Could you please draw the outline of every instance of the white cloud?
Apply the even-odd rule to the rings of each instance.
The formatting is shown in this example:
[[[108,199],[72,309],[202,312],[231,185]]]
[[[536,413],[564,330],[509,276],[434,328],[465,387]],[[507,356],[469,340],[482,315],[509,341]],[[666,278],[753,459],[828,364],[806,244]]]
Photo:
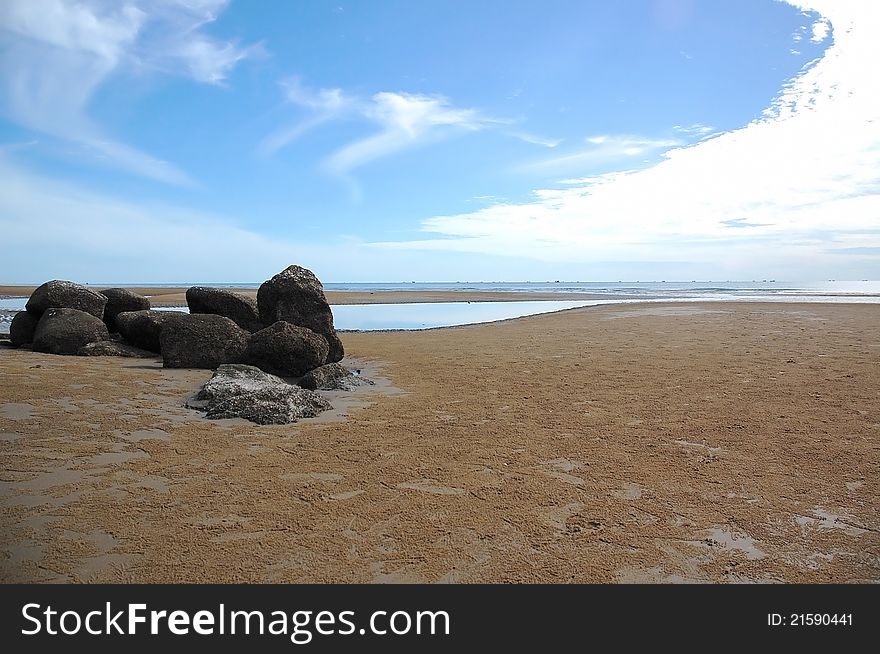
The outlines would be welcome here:
[[[488,125],[499,122],[481,116],[476,110],[455,108],[443,96],[428,96],[402,93],[380,92],[371,97],[371,101],[362,107],[363,115],[378,125],[379,131],[365,138],[349,143],[330,155],[324,162],[325,168],[333,173],[342,175],[373,160],[413,147],[423,142],[447,135],[452,131],[477,131]]]
[[[695,123],[687,126],[677,125],[673,126],[674,131],[690,136],[694,136],[705,137],[711,134],[715,131],[713,127],[699,123]]]
[[[520,171],[563,175],[575,172],[589,172],[596,168],[624,165],[635,166],[644,162],[646,158],[653,158],[673,147],[683,145],[685,141],[675,138],[653,138],[630,135],[595,135],[585,139],[581,147],[567,151],[551,157],[529,162],[519,167]]]
[[[831,29],[831,25],[827,19],[820,19],[813,23],[812,30],[811,41],[814,43],[820,43],[826,39]]]
[[[512,131],[507,133],[513,137],[528,143],[542,146],[548,148],[555,148],[560,145],[563,141],[562,139],[545,137],[528,132],[520,131]]]
[[[371,134],[344,145],[327,156],[322,163],[323,168],[333,174],[346,178],[355,169],[380,158],[455,134],[508,126],[519,121],[489,117],[475,109],[456,107],[443,95],[429,95],[400,92],[379,92],[368,98],[347,94],[339,88],[311,89],[304,86],[299,78],[293,78],[282,83],[286,99],[291,103],[307,111],[308,115],[300,121],[284,127],[267,136],[258,146],[258,151],[264,154],[271,154],[287,146],[308,132],[328,122],[338,120],[359,120],[373,124],[378,129]],[[550,148],[556,147],[561,141],[542,137],[523,131],[506,130],[507,135],[526,142]]]
[[[240,47],[234,42],[216,40],[201,31],[228,5],[228,0],[133,0],[124,4],[99,0],[5,0],[0,6],[0,40],[4,53],[0,66],[3,107],[8,117],[27,129],[80,144],[113,164],[138,174],[175,184],[190,184],[190,178],[172,165],[111,139],[87,114],[88,106],[96,91],[110,78],[121,71],[152,70],[187,76],[197,81],[216,84],[222,83],[237,62],[258,52],[260,46]]]
[[[589,176],[568,188],[536,190],[533,202],[497,204],[471,213],[434,217],[423,221],[424,240],[374,244],[380,248],[437,250],[526,256],[547,261],[688,261],[704,263],[707,270],[771,270],[780,278],[819,274],[839,266],[843,257],[860,260],[861,269],[880,274],[880,261],[873,248],[880,247],[880,80],[873,69],[880,56],[880,5],[870,2],[797,1],[796,7],[819,12],[833,27],[834,39],[822,58],[785,86],[761,118],[740,129],[668,151],[661,162],[647,169]],[[589,144],[596,148],[612,147],[624,154],[629,148],[622,139],[593,139]],[[585,168],[591,163],[589,148],[580,155]]]

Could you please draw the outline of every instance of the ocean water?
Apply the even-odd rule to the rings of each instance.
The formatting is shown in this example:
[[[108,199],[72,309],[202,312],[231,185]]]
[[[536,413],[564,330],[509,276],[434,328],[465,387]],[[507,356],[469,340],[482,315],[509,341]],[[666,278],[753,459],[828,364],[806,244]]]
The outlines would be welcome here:
[[[461,302],[390,304],[340,305],[333,306],[335,324],[339,330],[413,330],[489,322],[573,308],[610,304],[639,302],[752,301],[788,302],[880,303],[880,281],[831,281],[811,283],[792,283],[771,281],[731,282],[466,282],[400,283],[325,283],[325,290],[370,292],[402,290],[415,291],[420,290],[474,292],[478,291],[532,293],[589,294],[591,299],[518,301],[504,302]],[[7,333],[13,313],[23,309],[27,299],[23,297],[0,298],[0,333]],[[258,284],[230,284],[221,286],[257,288]],[[170,285],[153,285],[157,288],[176,286]]]

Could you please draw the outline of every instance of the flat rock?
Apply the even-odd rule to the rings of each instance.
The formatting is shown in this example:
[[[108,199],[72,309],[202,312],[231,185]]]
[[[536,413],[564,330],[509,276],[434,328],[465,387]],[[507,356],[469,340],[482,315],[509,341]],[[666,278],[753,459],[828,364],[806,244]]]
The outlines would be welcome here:
[[[90,343],[107,340],[109,336],[108,330],[102,320],[89,313],[75,309],[63,308],[50,308],[44,312],[35,330],[32,347],[33,351],[55,354],[68,355],[75,355],[83,347]]]
[[[204,410],[208,419],[242,418],[261,425],[293,423],[302,418],[313,417],[332,407],[325,399],[316,393],[288,383],[255,367],[241,364],[220,365],[211,378],[187,405],[191,408]]]
[[[76,309],[90,314],[100,319],[103,317],[104,308],[108,299],[103,295],[73,282],[61,280],[53,280],[43,284],[34,290],[26,304],[26,310],[39,319],[45,311],[51,308],[61,308]]]

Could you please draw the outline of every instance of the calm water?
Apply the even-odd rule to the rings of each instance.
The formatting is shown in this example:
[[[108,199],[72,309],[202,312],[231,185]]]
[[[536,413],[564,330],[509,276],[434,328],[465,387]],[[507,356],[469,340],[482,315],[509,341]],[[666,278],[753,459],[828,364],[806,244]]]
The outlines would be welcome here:
[[[763,282],[537,282],[510,283],[478,282],[447,283],[325,284],[326,290],[371,291],[396,290],[434,290],[469,291],[588,293],[596,297],[590,300],[548,301],[414,303],[400,304],[337,305],[333,307],[335,325],[341,330],[380,330],[395,329],[410,330],[488,322],[580,307],[617,303],[677,301],[685,302],[708,301],[840,302],[880,303],[880,281],[853,282],[787,283]],[[7,333],[13,312],[24,309],[26,298],[0,298],[0,333]],[[257,284],[229,284],[228,286],[258,287]]]
[[[674,297],[684,295],[712,293],[736,294],[757,293],[762,295],[809,294],[835,295],[840,294],[871,294],[880,295],[880,281],[840,281],[832,280],[817,282],[782,282],[774,280],[753,281],[620,281],[592,282],[570,281],[522,282],[494,282],[478,281],[456,282],[402,282],[324,283],[324,289],[336,291],[377,291],[400,290],[531,292],[586,293],[619,297]],[[92,284],[107,287],[123,285],[150,288],[188,287],[195,285],[256,289],[261,284],[248,282],[239,283],[227,282],[223,283],[185,282],[164,284],[122,283]]]

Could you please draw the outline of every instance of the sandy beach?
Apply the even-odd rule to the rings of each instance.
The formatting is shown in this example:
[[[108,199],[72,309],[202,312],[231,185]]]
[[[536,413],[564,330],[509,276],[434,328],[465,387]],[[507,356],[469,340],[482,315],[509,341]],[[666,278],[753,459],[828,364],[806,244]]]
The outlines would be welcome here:
[[[488,324],[421,332],[345,333],[346,362],[381,382],[352,396],[338,396],[333,414],[287,426],[263,427],[240,420],[208,421],[182,404],[211,374],[202,370],[163,370],[159,360],[61,357],[5,348],[0,351],[0,452],[2,456],[2,581],[44,582],[863,582],[880,580],[880,305],[706,303],[604,306]]]
[[[556,292],[474,291],[463,290],[459,291],[441,290],[435,291],[421,289],[414,291],[337,291],[329,290],[324,293],[331,305],[364,304],[381,304],[461,302],[505,302],[547,300],[582,300],[605,299],[607,295],[584,293]],[[179,307],[186,306],[186,287],[172,288],[125,286],[129,290],[149,297],[154,307]],[[31,286],[0,286],[0,296],[27,297],[32,293],[35,287]],[[227,289],[256,299],[257,289],[229,287]],[[99,291],[107,286],[90,286],[94,290]],[[618,298],[626,297],[618,294]]]

